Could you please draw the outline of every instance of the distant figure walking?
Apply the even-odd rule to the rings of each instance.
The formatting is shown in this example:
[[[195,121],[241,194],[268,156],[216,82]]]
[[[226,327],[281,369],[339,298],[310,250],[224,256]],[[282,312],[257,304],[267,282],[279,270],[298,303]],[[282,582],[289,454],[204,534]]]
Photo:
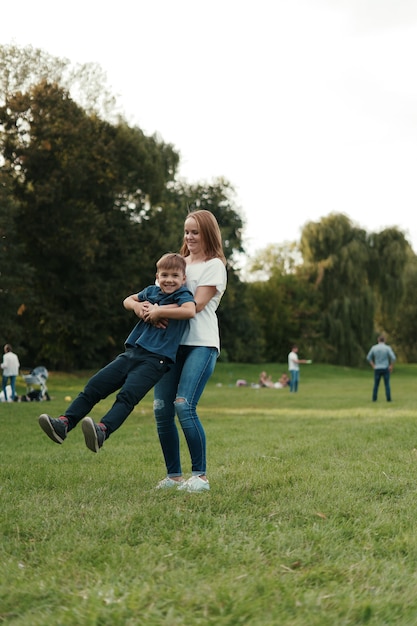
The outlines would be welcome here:
[[[4,395],[5,401],[14,401],[16,396],[15,389],[15,381],[19,373],[20,363],[17,355],[12,350],[12,346],[9,344],[5,344],[3,359],[1,365],[2,371],[2,388]],[[8,398],[7,391],[7,384],[10,379],[11,397]]]
[[[378,336],[378,343],[371,347],[367,355],[367,359],[374,371],[374,383],[372,399],[373,403],[377,401],[378,389],[381,378],[384,379],[386,399],[389,403],[391,400],[390,377],[394,364],[396,360],[396,356],[391,347],[385,343],[385,339],[383,335]]]

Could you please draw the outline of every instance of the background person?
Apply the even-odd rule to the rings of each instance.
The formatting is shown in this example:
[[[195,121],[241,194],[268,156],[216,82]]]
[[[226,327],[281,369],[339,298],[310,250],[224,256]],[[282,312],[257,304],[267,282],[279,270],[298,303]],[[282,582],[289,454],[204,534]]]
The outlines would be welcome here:
[[[288,355],[288,367],[290,374],[290,392],[296,393],[298,391],[299,379],[299,365],[308,363],[312,362],[307,360],[298,358],[298,349],[297,345],[293,345],[291,351]]]
[[[260,387],[272,388],[274,387],[274,383],[272,380],[271,376],[268,376],[266,371],[262,371],[260,374],[258,383]]]
[[[184,224],[184,238],[180,253],[184,256],[186,263],[186,284],[195,297],[197,314],[190,322],[188,329],[184,332],[174,365],[154,388],[154,411],[158,434],[166,466],[167,476],[158,483],[157,488],[173,488],[193,492],[201,492],[211,489],[206,474],[207,461],[206,456],[206,437],[204,429],[197,413],[197,406],[206,385],[214,370],[220,350],[220,340],[217,316],[216,312],[227,284],[226,262],[223,250],[220,228],[213,214],[206,210],[196,210],[188,214]],[[175,419],[176,414],[183,431],[191,459],[191,477],[187,480],[183,480],[180,453],[179,435]]]
[[[369,351],[366,359],[374,370],[374,384],[372,397],[372,401],[376,403],[379,385],[381,378],[384,379],[386,399],[389,403],[391,400],[390,377],[394,364],[396,360],[396,356],[391,347],[385,343],[385,339],[383,335],[379,335],[377,342]]]
[[[17,355],[12,350],[12,346],[9,344],[5,344],[3,357],[1,365],[2,371],[2,389],[5,401],[13,402],[16,397],[15,388],[16,378],[19,374],[20,363]],[[8,391],[7,384],[10,380],[10,388],[11,392],[8,397]]]
[[[139,301],[146,301],[148,308],[147,316],[150,323],[146,324],[140,319],[125,342],[125,351],[91,378],[84,389],[70,405],[62,416],[55,419],[46,414],[39,415],[39,424],[48,437],[58,444],[62,444],[68,434],[82,419],[82,428],[87,447],[94,452],[98,452],[107,438],[120,427],[138,403],[174,363],[180,339],[191,318],[195,315],[196,306],[192,294],[185,286],[185,260],[178,254],[167,253],[157,263],[157,285],[153,284],[136,294],[127,297],[124,301],[125,308],[136,312],[139,307]],[[98,425],[89,417],[85,417],[98,402],[119,390],[115,402]],[[170,323],[164,328],[159,328],[157,324],[164,304],[170,304],[171,308],[164,310],[164,318],[170,317]]]
[[[285,373],[283,373],[280,378],[279,381],[274,384],[275,387],[278,388],[284,388],[290,385],[290,380],[287,374]]]

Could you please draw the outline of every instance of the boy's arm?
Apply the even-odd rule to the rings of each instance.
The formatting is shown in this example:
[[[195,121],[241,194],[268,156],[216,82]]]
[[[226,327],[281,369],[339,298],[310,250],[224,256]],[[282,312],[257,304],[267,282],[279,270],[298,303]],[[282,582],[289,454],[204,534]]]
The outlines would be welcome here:
[[[134,312],[137,317],[143,319],[144,309],[144,302],[139,302],[137,294],[133,294],[127,297],[123,300],[123,305],[126,310],[130,310]]]

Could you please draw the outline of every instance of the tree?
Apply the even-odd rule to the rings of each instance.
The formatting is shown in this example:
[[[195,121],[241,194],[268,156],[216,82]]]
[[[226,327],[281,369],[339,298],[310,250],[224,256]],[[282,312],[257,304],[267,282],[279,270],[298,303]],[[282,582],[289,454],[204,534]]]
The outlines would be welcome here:
[[[7,103],[0,110],[0,121],[3,130],[0,143],[5,162],[3,169],[13,183],[14,196],[19,202],[18,220],[26,226],[19,234],[24,250],[23,258],[36,269],[31,302],[26,302],[25,323],[33,329],[30,338],[32,352],[55,366],[88,366],[96,362],[99,354],[106,360],[118,342],[115,332],[124,326],[122,307],[116,309],[115,302],[120,303],[125,295],[122,282],[134,266],[153,268],[156,258],[148,258],[141,246],[141,222],[145,219],[150,201],[161,198],[166,184],[174,176],[178,157],[171,147],[146,137],[139,129],[128,130],[125,124],[114,126],[86,113],[73,101],[65,90],[44,81],[24,94],[19,92],[7,98]]]
[[[23,364],[25,354],[21,343],[23,339],[22,318],[25,308],[24,303],[30,289],[35,269],[22,259],[23,249],[19,239],[19,223],[16,219],[18,205],[12,195],[7,176],[0,170],[0,326],[3,343],[12,343],[18,353]]]
[[[374,288],[377,302],[377,310],[376,319],[379,327],[388,329],[392,324],[392,319],[401,303],[405,291],[404,270],[411,253],[411,248],[402,232],[395,228],[388,228],[369,236],[370,255],[369,272],[371,282]]]
[[[19,91],[24,93],[30,90],[33,86],[43,82],[55,83],[72,95],[72,99],[84,110],[90,114],[94,113],[109,121],[116,122],[121,115],[117,112],[116,99],[107,86],[107,79],[105,73],[99,65],[91,63],[85,64],[73,64],[70,60],[53,56],[40,49],[29,46],[22,47],[13,45],[0,45],[0,104],[4,105],[9,97]]]
[[[354,225],[345,215],[331,214],[317,223],[309,222],[302,231],[301,245],[304,261],[312,267],[318,277],[316,283],[322,297],[322,332],[328,343],[328,357],[331,362],[347,365],[358,365],[364,362],[366,350],[373,338],[376,326],[381,330],[386,329],[401,301],[403,290],[403,272],[409,246],[403,234],[395,228],[387,229],[378,234],[369,234]]]
[[[316,223],[311,221],[303,228],[300,246],[305,263],[316,274],[316,285],[320,293],[322,316],[321,332],[327,343],[327,360],[340,365],[360,365],[365,357],[365,350],[372,337],[375,306],[367,270],[369,266],[370,253],[366,233],[363,229],[353,226],[352,222],[343,214],[331,214]]]
[[[390,319],[389,330],[390,328],[390,335],[397,348],[399,355],[409,362],[417,362],[417,326],[416,322],[417,316],[417,257],[410,247],[408,254],[407,262],[404,269],[404,295],[399,306],[396,311],[394,319]]]

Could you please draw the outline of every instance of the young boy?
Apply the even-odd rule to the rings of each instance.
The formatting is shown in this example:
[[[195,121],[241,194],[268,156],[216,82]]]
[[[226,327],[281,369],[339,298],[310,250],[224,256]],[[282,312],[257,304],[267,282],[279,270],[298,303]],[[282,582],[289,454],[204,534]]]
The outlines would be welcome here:
[[[94,452],[98,452],[104,442],[126,419],[138,403],[169,369],[176,359],[176,353],[183,333],[190,319],[196,315],[195,302],[191,293],[185,286],[186,274],[186,266],[184,258],[180,254],[169,253],[162,256],[156,264],[158,285],[150,285],[137,294],[129,296],[124,300],[124,307],[135,312],[139,317],[139,308],[134,308],[137,302],[147,302],[146,322],[140,319],[125,342],[125,352],[119,355],[90,379],[84,389],[59,418],[55,419],[46,414],[39,415],[39,424],[49,438],[61,445],[68,434],[82,419],[82,428],[87,447]],[[97,425],[90,417],[85,417],[97,403],[119,389],[113,405]],[[172,305],[163,308],[161,313],[160,305]],[[169,320],[168,324],[161,320]]]

